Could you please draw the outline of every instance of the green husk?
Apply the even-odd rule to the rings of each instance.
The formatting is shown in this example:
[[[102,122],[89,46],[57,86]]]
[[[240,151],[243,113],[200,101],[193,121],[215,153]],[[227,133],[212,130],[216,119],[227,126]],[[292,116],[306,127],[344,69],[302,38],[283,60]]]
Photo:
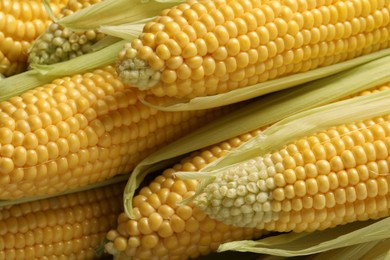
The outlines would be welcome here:
[[[146,100],[142,100],[143,103],[154,108],[165,111],[174,111],[195,110],[211,108],[235,103],[253,98],[299,85],[308,82],[335,74],[383,57],[390,59],[390,49],[386,49],[381,51],[355,58],[351,60],[328,66],[319,68],[305,72],[283,77],[246,87],[230,91],[226,93],[216,95],[201,97],[197,97],[187,101],[181,101],[173,102],[169,104],[157,105],[151,103]]]
[[[390,238],[390,217],[377,221],[370,221],[356,222],[349,224],[340,226],[322,231],[318,231],[310,233],[288,233],[262,239],[256,241],[248,240],[230,242],[223,244],[218,248],[218,252],[222,252],[228,250],[244,252],[251,252],[255,253],[289,257],[296,256],[300,256],[318,253],[339,248]],[[358,258],[339,258],[342,259],[360,259]]]
[[[128,23],[114,26],[100,26],[99,31],[108,35],[109,35],[127,40],[131,40],[140,35],[142,31],[144,26],[147,22],[152,20],[155,17],[149,18],[132,23]]]
[[[105,48],[118,42],[122,40],[121,38],[116,37],[108,35],[106,36],[94,44],[92,46],[92,52],[95,52]]]
[[[126,41],[122,40],[113,44],[112,44],[107,47],[92,53],[86,54],[68,61],[63,62],[52,65],[34,65],[32,70],[12,76],[0,81],[0,101],[4,101],[11,97],[21,94],[31,89],[50,82],[57,78],[80,73],[114,63],[117,57],[117,53],[122,49]]]
[[[390,257],[389,250],[390,239],[381,239],[354,245],[351,246],[334,249],[316,254],[308,257],[308,260],[334,259],[371,259],[369,260],[378,259],[386,259],[386,255],[389,254],[387,257]]]
[[[313,81],[294,88],[284,90],[277,93],[273,93],[259,98],[244,107],[233,112],[199,129],[175,142],[164,147],[146,158],[135,167],[125,188],[124,197],[124,208],[126,213],[129,217],[133,217],[132,208],[132,199],[136,190],[142,181],[148,174],[169,166],[176,162],[179,158],[192,151],[197,150],[239,135],[271,124],[302,111],[333,102],[348,96],[384,83],[390,81],[390,71],[386,67],[389,57],[380,59],[320,80]]]
[[[55,16],[53,11],[50,5],[50,0],[43,0],[42,2],[44,6],[46,12],[50,18],[53,22],[57,22],[58,20],[56,16]]]
[[[103,25],[115,25],[129,23],[158,15],[163,10],[172,7],[184,1],[180,0],[148,0],[144,1],[136,0],[105,0],[78,11],[70,15],[57,20],[57,23],[74,31],[85,31],[91,29],[98,29]]]

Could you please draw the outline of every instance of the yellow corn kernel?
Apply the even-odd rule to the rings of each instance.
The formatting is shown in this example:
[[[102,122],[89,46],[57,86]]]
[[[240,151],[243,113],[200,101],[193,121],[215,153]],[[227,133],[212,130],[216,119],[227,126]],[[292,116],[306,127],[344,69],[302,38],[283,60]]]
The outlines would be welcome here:
[[[149,94],[179,98],[191,98],[218,94],[257,83],[337,63],[389,47],[389,6],[364,0],[358,0],[353,3],[336,2],[274,1],[256,2],[248,0],[238,1],[189,1],[163,12],[154,21],[147,24],[139,38],[127,44],[118,56],[117,71],[127,84],[145,91]],[[151,47],[146,55],[141,55],[142,46]],[[180,65],[172,66],[170,61],[180,59]],[[210,60],[219,67],[209,66]],[[182,18],[180,24],[176,23],[178,17]],[[201,90],[197,86],[204,86]]]
[[[239,146],[242,142],[251,138],[260,131],[254,131],[194,153],[177,164],[172,168],[166,170],[152,181],[148,186],[142,188],[133,200],[135,219],[128,219],[124,212],[118,216],[118,227],[108,232],[106,237],[109,241],[106,245],[106,250],[111,253],[120,255],[121,259],[181,259],[194,258],[215,251],[221,243],[234,240],[251,239],[258,237],[265,232],[251,228],[238,228],[223,224],[208,217],[202,212],[191,204],[185,205],[176,205],[183,199],[193,195],[199,182],[195,180],[181,180],[174,177],[175,171],[193,171],[198,170],[220,157],[226,152]]]
[[[26,1],[18,0],[0,0],[0,73],[7,77],[26,70],[27,52],[32,42],[40,35],[44,32],[46,28],[51,22],[41,1],[37,0]],[[57,0],[53,1],[49,1],[55,15],[59,14],[60,10],[65,6],[68,0]]]
[[[165,112],[154,109],[142,104],[136,91],[128,88],[118,79],[115,70],[111,65],[94,71],[57,79],[52,82],[0,103],[0,183],[1,187],[0,198],[6,200],[36,195],[56,193],[104,180],[116,175],[129,173],[138,162],[160,147],[171,142],[221,115],[227,112],[230,108],[221,108],[209,110],[178,112]]]
[[[0,259],[44,259],[48,258],[75,259],[94,259],[103,252],[100,248],[104,241],[106,233],[116,225],[116,218],[122,207],[122,191],[124,187],[124,182],[81,192],[73,193],[66,195],[8,206],[0,209],[0,225],[1,229],[0,242]]]
[[[52,23],[35,42],[29,51],[28,58],[28,64],[52,64],[71,59],[89,52],[92,50],[92,45],[105,36],[96,30],[89,30],[81,32],[74,32],[55,23]],[[101,1],[102,0],[69,0],[67,6],[63,8],[58,16],[60,18],[70,15],[79,10],[87,7]]]
[[[227,224],[242,227],[250,227],[281,232],[293,231],[297,232],[321,230],[356,221],[381,218],[389,215],[389,206],[387,202],[390,197],[389,187],[390,179],[390,114],[385,116],[329,128],[312,135],[296,140],[276,151],[244,162],[227,170],[222,172],[195,198],[194,203],[197,207],[212,218]]]

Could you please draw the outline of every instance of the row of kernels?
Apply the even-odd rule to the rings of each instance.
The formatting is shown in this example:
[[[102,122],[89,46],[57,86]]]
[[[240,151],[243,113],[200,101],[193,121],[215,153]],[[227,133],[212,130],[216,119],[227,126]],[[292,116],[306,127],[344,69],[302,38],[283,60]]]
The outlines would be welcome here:
[[[105,233],[95,234],[84,236],[84,237],[63,242],[57,242],[50,244],[43,244],[28,246],[21,248],[11,248],[2,250],[3,256],[5,256],[5,259],[31,259],[35,257],[45,259],[43,258],[47,257],[51,259],[60,258],[66,259],[70,257],[81,259],[92,259],[96,254],[94,247],[98,246],[102,237]]]
[[[4,15],[4,14],[0,12],[0,18],[3,18],[4,23],[2,27],[0,23],[0,28],[5,37],[13,37],[8,40],[19,40],[29,42],[33,40],[42,33],[44,32],[50,21],[41,20],[23,21],[16,19],[12,15],[8,14]],[[2,50],[7,50],[4,46]]]
[[[358,29],[354,29],[364,26],[363,31],[366,30],[370,31],[376,28],[378,28],[387,24],[389,20],[388,17],[388,12],[389,13],[387,9],[383,9],[374,13],[374,17],[369,16],[366,18],[362,18],[360,19],[356,18],[351,21],[352,27],[350,22],[343,21],[327,23],[323,24],[330,27],[337,31],[342,30],[344,34],[344,28],[349,28],[346,33],[347,36],[351,34],[347,32],[353,30],[355,35]],[[260,37],[264,36],[264,32],[271,30],[273,36],[269,39],[273,40],[278,34],[278,30],[280,35],[285,35],[284,31],[288,32],[286,28],[287,24],[281,18],[273,23],[268,23],[264,30],[260,30],[265,24],[262,23],[257,26],[254,26],[253,30],[261,31],[262,33],[258,36]],[[220,36],[220,33],[216,33],[221,31],[221,36],[225,35],[229,37],[226,33],[226,28],[228,28],[228,24],[224,24],[226,25],[217,27],[214,33]],[[294,31],[304,29],[311,29],[315,26],[307,26],[303,29],[303,18],[295,18],[298,20],[294,24],[298,24],[298,28]],[[162,44],[166,42],[170,42],[170,44],[174,44],[173,40],[169,40],[168,34],[166,37],[158,37],[165,40],[163,41],[158,41],[158,44]],[[233,23],[228,22],[232,27],[230,32],[238,32],[237,24]],[[233,38],[237,37],[237,33],[229,36]],[[223,42],[228,42],[223,40],[218,42],[224,46]],[[245,35],[249,32],[244,31],[240,34]],[[182,44],[182,47],[188,47],[188,44]],[[173,45],[172,48],[166,48],[173,50],[179,46],[173,48]],[[371,22],[376,23],[371,26],[370,24]],[[150,44],[146,46],[154,46],[154,44]],[[320,27],[321,23],[316,26],[316,27]],[[165,32],[160,32],[161,36]],[[198,35],[198,38],[203,36],[202,35]],[[187,39],[184,43],[188,43]],[[202,23],[198,22],[199,26]],[[367,20],[369,23],[365,24]],[[359,23],[363,25],[358,26]],[[297,15],[301,15],[299,12]],[[184,38],[184,34],[179,34],[183,35]],[[180,52],[180,49],[177,50]],[[147,29],[148,27],[144,27]]]
[[[347,168],[351,168],[378,160],[386,159],[388,155],[386,144],[387,140],[382,129],[382,125],[386,128],[388,123],[384,123],[372,126],[369,126],[364,129],[346,130],[352,132],[346,136],[339,136],[339,133],[329,129],[330,139],[323,137],[321,143],[313,135],[306,140],[304,139],[297,141],[297,147],[302,156],[299,156],[296,152],[287,156],[282,160],[286,169],[293,169],[297,166],[304,166],[308,176],[314,177],[318,174],[326,174],[331,171],[338,171]],[[372,137],[365,141],[364,135],[360,132],[371,133],[376,133],[380,132],[382,134],[373,134],[376,136],[368,135]],[[313,139],[312,143],[307,141]],[[339,131],[343,128],[338,127]],[[377,139],[375,142],[372,138]],[[324,132],[322,136],[326,136]]]
[[[92,5],[96,3],[100,2],[100,0],[70,0],[66,3],[68,4],[61,10],[61,14],[67,16],[73,13],[73,12],[77,12],[78,10],[83,9]]]
[[[5,173],[11,170],[10,177],[1,182],[29,182],[34,179],[43,181],[47,176],[51,176],[46,184],[41,186],[40,189],[45,190],[50,189],[51,191],[63,188],[63,184],[54,185],[51,187],[44,188],[44,185],[53,184],[59,179],[55,177],[56,173],[70,170],[71,172],[63,176],[60,180],[68,179],[72,176],[80,176],[80,172],[89,173],[94,171],[98,173],[102,171],[102,174],[96,174],[88,178],[88,176],[81,181],[82,185],[88,183],[98,180],[104,179],[117,173],[119,170],[123,172],[129,171],[133,164],[140,160],[153,150],[162,144],[171,141],[175,135],[188,130],[194,125],[200,124],[202,119],[193,118],[190,124],[185,124],[181,126],[170,126],[179,124],[189,115],[175,115],[160,123],[158,130],[153,117],[147,120],[152,123],[152,128],[146,127],[148,122],[144,120],[138,121],[138,126],[134,125],[130,125],[130,129],[123,126],[114,128],[99,139],[97,135],[102,135],[101,131],[94,131],[88,127],[91,131],[78,130],[77,133],[85,133],[77,136],[70,134],[67,139],[63,138],[59,138],[56,142],[49,141],[45,147],[38,145],[42,150],[40,154],[33,150],[28,150],[21,148],[13,149],[13,154],[10,158],[18,157],[13,162],[6,158],[2,158],[2,167]],[[86,146],[97,144],[102,147],[98,150],[93,150],[89,151],[85,150]],[[31,192],[32,185],[25,184],[22,190],[26,192]],[[72,187],[78,186],[81,184],[76,179],[68,184]],[[14,166],[30,166],[24,169],[20,168],[11,171],[12,163]],[[15,185],[9,186],[10,192],[17,193]],[[137,154],[138,150],[138,156],[132,156],[130,161],[127,161],[128,154]],[[45,164],[38,167],[32,166],[39,161]],[[46,158],[46,159],[55,160],[47,164],[43,162]],[[132,139],[138,139],[137,142],[127,143]],[[102,162],[108,158],[113,158],[102,165]],[[103,147],[112,147],[104,152]],[[94,156],[88,152],[99,152]],[[165,113],[161,114],[157,113],[156,116],[165,116]],[[84,167],[75,167],[80,164],[85,165]],[[2,146],[4,152],[8,146]],[[8,189],[4,189],[4,194],[8,193]],[[164,135],[157,133],[160,131],[164,132]],[[99,156],[100,162],[96,161]],[[18,191],[19,197],[22,192]],[[202,117],[203,112],[198,115]],[[122,144],[119,147],[115,144]],[[132,130],[132,135],[128,130]]]
[[[41,214],[32,214],[26,215],[26,219],[22,223],[22,218],[14,221],[23,226],[8,226],[2,230],[2,235],[3,237],[0,242],[0,249],[9,248],[20,248],[40,243],[49,244],[53,242],[57,242],[80,238],[83,236],[105,231],[110,225],[116,217],[112,215],[104,217],[100,216],[111,212],[111,210],[107,212],[88,216],[87,218],[79,219],[75,219],[71,214],[66,214],[66,216],[73,217],[73,219],[69,219],[64,222],[57,219],[59,212],[55,213],[52,213],[52,221],[39,219],[50,212],[44,212]],[[94,226],[97,220],[92,218],[97,218],[102,224],[98,226]],[[14,224],[7,220],[4,224],[11,225]],[[26,223],[26,221],[34,221],[31,223]],[[100,208],[96,204],[94,208]],[[80,210],[84,210],[84,208],[80,208]],[[56,223],[57,221],[64,223]]]
[[[293,160],[291,156],[285,157],[284,162],[290,169],[285,171],[283,174],[279,173],[275,176],[276,184],[279,188],[273,191],[274,198],[280,201],[284,200],[286,197],[292,199],[296,194],[297,196],[314,195],[319,191],[325,193],[329,191],[329,189],[333,190],[339,187],[346,187],[350,185],[356,185],[357,195],[349,197],[354,198],[364,199],[368,196],[373,198],[377,195],[379,185],[383,191],[382,196],[388,191],[386,180],[382,178],[378,179],[377,178],[388,172],[389,166],[387,161],[388,153],[385,143],[388,143],[388,138],[381,134],[375,136],[377,140],[372,143],[365,143],[362,136],[357,134],[359,130],[349,124],[349,131],[345,126],[336,127],[342,134],[346,134],[351,131],[355,138],[355,142],[359,145],[364,144],[365,150],[360,146],[356,146],[352,143],[346,148],[351,150],[343,150],[339,153],[342,157],[336,156],[327,163],[325,156],[318,162],[313,153],[311,163],[298,167],[293,170],[295,164],[288,163],[288,159]],[[312,148],[319,147],[318,140],[314,138],[315,142],[313,147],[309,148],[308,144],[302,146],[306,141],[301,139],[298,146],[304,152]],[[382,128],[381,125],[387,126],[387,122],[380,120],[380,124],[374,125],[366,126],[368,130],[375,127],[380,133]],[[332,140],[343,140],[338,137],[338,132],[333,132]],[[363,182],[370,178],[367,190]],[[338,172],[331,174],[330,170]],[[317,164],[320,162],[325,165]],[[344,139],[349,136],[343,136]],[[377,157],[376,151],[379,152]],[[371,160],[368,163],[367,159]],[[385,141],[382,141],[383,137]],[[352,142],[352,139],[348,139]]]
[[[319,195],[313,199],[302,200],[298,198],[291,201],[286,201],[283,205],[279,220],[275,222],[263,225],[266,229],[280,231],[278,232],[294,231],[296,232],[320,230],[355,221],[361,221],[369,219],[377,219],[388,215],[390,202],[388,196],[378,196],[370,198],[366,198],[363,200],[347,201],[346,196],[351,194],[352,188],[347,191],[343,189],[337,190],[333,193],[329,193],[324,196]]]
[[[120,189],[112,187],[102,188],[98,191],[92,190],[84,192],[62,196],[15,205],[1,209],[2,221],[0,221],[1,230],[3,239],[0,239],[0,247],[7,258],[12,259],[17,259],[24,255],[27,257],[42,257],[47,256],[52,257],[64,255],[70,256],[74,254],[79,253],[85,257],[92,258],[95,252],[95,247],[99,246],[103,238],[106,231],[115,223],[115,219],[121,205],[117,198],[120,193]],[[115,197],[115,204],[111,200]]]
[[[26,21],[30,21],[39,18],[48,18],[48,16],[44,8],[44,7],[40,1],[27,1],[29,2],[21,1],[3,0],[0,4],[0,10],[5,13],[13,15],[16,18]],[[67,4],[67,0],[62,0],[58,1],[51,1],[51,7],[54,14],[59,13],[60,9]]]
[[[321,149],[321,145],[323,145],[325,149],[329,149],[328,153],[334,154],[334,149],[336,150],[338,156],[345,150],[351,149],[356,146],[361,146],[368,142],[372,142],[375,140],[384,140],[386,137],[386,133],[385,129],[388,129],[388,116],[383,117],[379,117],[377,123],[373,121],[362,121],[355,124],[342,125],[337,127],[334,127],[315,135],[312,135],[305,139],[300,139],[295,142],[300,153],[308,149],[312,149],[317,151],[317,159],[326,159],[324,155],[319,155]],[[328,154],[326,158],[329,158]],[[334,148],[330,146],[334,146]]]
[[[318,193],[325,194],[345,188],[351,188],[355,189],[357,195],[347,197],[353,200],[353,198],[364,199],[368,197],[375,197],[377,194],[384,195],[388,192],[388,184],[386,178],[382,177],[383,174],[379,175],[371,175],[367,168],[363,166],[356,169],[350,169],[346,171],[342,171],[335,173],[333,172],[327,175],[321,175],[314,177],[304,179],[298,179],[292,183],[288,182],[276,181],[277,188],[273,191],[273,198],[278,201],[282,201],[286,199],[292,199],[298,197],[304,198],[302,197],[318,194]],[[388,163],[382,160],[382,164],[386,165],[385,168],[388,169]]]
[[[208,76],[203,76],[206,78],[201,80],[193,79],[179,79],[177,82],[180,88],[170,84],[166,84],[167,91],[171,89],[170,96],[177,95],[179,89],[184,93],[191,93],[191,89],[199,80],[199,84],[198,92],[201,92],[202,89],[211,94],[216,91],[221,91],[227,88],[231,89],[240,86],[244,86],[248,84],[253,84],[275,78],[280,75],[304,71],[315,68],[319,66],[324,66],[348,59],[354,58],[364,52],[370,52],[374,48],[369,48],[364,46],[370,46],[371,42],[364,41],[360,43],[358,49],[352,50],[350,48],[351,39],[346,40],[338,40],[336,45],[332,42],[325,46],[323,44],[316,51],[322,50],[321,53],[325,54],[325,50],[329,51],[327,58],[323,57],[315,58],[311,60],[307,58],[312,57],[316,54],[315,49],[311,50],[310,48],[298,49],[293,52],[289,52],[291,58],[284,57],[277,55],[266,62],[265,64],[279,65],[280,57],[286,65],[280,64],[278,68],[273,68],[268,71],[261,70],[255,71],[256,75],[252,76],[252,70],[248,69],[243,70],[238,68],[238,64],[243,64],[242,62],[238,63],[235,59],[230,58],[215,64],[215,66],[204,66],[212,71],[205,72],[203,66],[193,70],[189,69],[189,73],[180,73],[181,77],[185,76],[190,77],[191,74],[198,75],[210,74],[214,71],[214,75]],[[377,36],[375,41],[380,41],[380,45],[376,44],[374,49],[382,49],[387,47],[388,43],[383,41],[381,35],[379,39]],[[152,91],[156,96],[160,93],[164,93],[162,89],[162,85],[158,84]],[[215,76],[221,75],[225,75],[228,70],[233,71],[231,77],[220,78],[221,83],[217,83],[219,79]],[[180,72],[180,66],[177,71],[167,70],[168,74],[172,74],[169,81],[177,78],[176,73]],[[230,87],[223,82],[232,79],[240,83],[230,82]],[[205,86],[212,86],[217,85],[217,89]],[[251,69],[254,65],[248,65]],[[343,53],[341,56],[336,53]],[[202,82],[205,80],[211,83]],[[333,52],[336,56],[331,56]],[[253,62],[249,56],[249,61]],[[292,62],[289,65],[289,60]],[[172,88],[167,87],[172,85]],[[197,93],[193,93],[195,96]]]
[[[59,156],[66,156],[69,152],[76,153],[81,149],[85,149],[90,145],[94,145],[95,133],[91,132],[90,126],[83,129],[78,129],[73,133],[71,133],[68,127],[65,123],[63,127],[47,127],[47,130],[40,129],[33,133],[31,132],[24,134],[18,131],[13,132],[2,145],[0,149],[0,154],[5,157],[14,158],[17,165],[21,167],[25,163],[21,164],[16,161],[30,161],[27,159],[22,159],[30,157],[40,162],[43,162],[45,157],[56,158]],[[68,130],[67,132],[63,133],[59,132],[63,129]]]
[[[187,220],[183,219],[177,215],[170,215],[170,221],[163,220],[160,213],[154,213],[149,217],[149,221],[145,218],[139,219],[138,226],[134,220],[130,220],[128,224],[133,227],[127,231],[129,235],[134,234],[127,242],[125,238],[120,236],[115,238],[114,246],[120,251],[126,251],[129,256],[135,256],[139,257],[150,250],[159,256],[168,255],[173,256],[180,251],[182,255],[189,244],[197,244],[210,247],[211,238],[210,233],[217,239],[223,235],[227,236],[226,232],[221,233],[215,229],[216,225],[215,221],[204,217],[204,214],[192,213],[192,209],[190,210],[177,210],[178,214],[186,216]],[[220,241],[216,241],[211,248],[205,248],[206,252],[211,249],[215,250]],[[146,234],[141,238],[135,237],[141,234]],[[136,225],[141,233],[134,230]],[[125,249],[127,247],[134,248],[130,251]],[[158,232],[156,233],[151,230],[157,230],[158,227]],[[181,250],[172,250],[179,247]],[[195,256],[199,254],[195,250]],[[189,216],[194,214],[194,217]],[[163,214],[165,211],[161,211]],[[111,240],[114,238],[108,238]]]

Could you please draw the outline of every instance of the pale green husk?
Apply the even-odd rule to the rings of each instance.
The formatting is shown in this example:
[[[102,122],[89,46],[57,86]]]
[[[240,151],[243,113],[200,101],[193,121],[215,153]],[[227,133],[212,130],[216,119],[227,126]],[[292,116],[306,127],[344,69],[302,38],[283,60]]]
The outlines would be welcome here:
[[[130,40],[134,38],[134,37],[138,37],[141,33],[145,24],[149,21],[150,21],[155,17],[151,17],[146,19],[131,23],[129,23],[118,25],[111,26],[109,25],[99,27],[99,31],[108,35],[109,35],[127,40]]]
[[[246,106],[231,113],[186,136],[150,155],[136,166],[131,175],[124,192],[124,206],[126,214],[132,218],[132,199],[136,190],[144,178],[150,173],[164,168],[177,162],[178,158],[190,152],[225,140],[239,135],[271,124],[302,111],[336,101],[358,92],[365,90],[384,83],[390,81],[390,70],[385,69],[389,58],[388,56],[379,60],[368,63],[336,75],[304,84],[304,85],[274,93],[259,98]]]
[[[166,111],[173,111],[196,110],[222,106],[246,100],[291,87],[335,74],[365,63],[384,57],[388,59],[387,62],[390,62],[390,49],[386,49],[381,51],[355,58],[351,60],[328,66],[315,69],[307,72],[295,74],[268,81],[250,86],[233,90],[226,93],[202,97],[197,97],[187,101],[179,101],[168,104],[158,105],[153,104],[145,100],[142,101],[149,106]]]
[[[61,25],[74,31],[85,31],[91,29],[98,29],[104,25],[116,25],[134,22],[140,20],[158,15],[163,10],[172,7],[184,1],[181,0],[105,0],[78,11],[70,15],[57,20],[56,22]]]
[[[94,44],[92,46],[92,52],[95,52],[110,46],[122,40],[122,38],[115,37],[113,36],[108,35],[106,36]]]
[[[86,54],[68,61],[63,62],[52,65],[34,65],[32,70],[12,76],[0,81],[0,101],[4,101],[11,97],[21,94],[31,89],[50,82],[57,78],[84,72],[93,69],[112,64],[114,63],[117,57],[117,53],[122,49],[126,41],[122,40],[92,53]]]
[[[339,248],[323,252],[308,257],[308,260],[334,259],[368,259],[373,260],[386,259],[390,259],[390,238],[385,239],[380,239],[372,241],[354,245],[346,247]]]
[[[300,256],[318,253],[339,248],[367,243],[384,239],[390,238],[390,217],[377,221],[371,221],[357,222],[340,226],[322,231],[318,231],[310,233],[288,233],[262,239],[256,241],[248,240],[229,242],[221,245],[218,249],[219,252],[230,250],[234,251],[251,252],[270,255],[290,257],[295,256]],[[360,259],[358,258],[323,258],[320,254],[318,259]],[[366,258],[370,260],[375,258]],[[389,249],[388,243],[386,248]],[[384,255],[388,254],[385,251]]]

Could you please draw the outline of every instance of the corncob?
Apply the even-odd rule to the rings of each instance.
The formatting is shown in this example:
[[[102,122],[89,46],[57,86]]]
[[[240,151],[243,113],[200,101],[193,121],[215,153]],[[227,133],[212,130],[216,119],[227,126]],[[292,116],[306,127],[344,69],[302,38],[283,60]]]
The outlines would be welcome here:
[[[4,207],[0,209],[0,259],[94,259],[98,257],[99,248],[104,241],[106,232],[115,226],[117,216],[122,209],[122,198],[123,182],[108,186],[71,194]]]
[[[0,103],[0,199],[7,200],[30,196],[57,193],[107,179],[118,174],[129,173],[136,164],[153,151],[228,111],[228,108],[185,112],[163,112],[143,105],[139,100],[135,90],[127,88],[117,77],[115,70],[111,65],[104,68],[55,80],[51,84],[47,84]]]
[[[199,196],[195,197],[194,204],[212,218],[227,224],[242,227],[251,227],[282,232],[291,231],[298,232],[320,230],[351,222],[384,217],[389,215],[390,203],[389,185],[390,181],[390,115],[333,127],[285,145],[282,149],[252,159],[233,166],[217,175],[215,179],[202,190]]]
[[[123,212],[118,218],[118,227],[107,234],[107,238],[110,242],[106,246],[106,250],[120,259],[182,259],[193,258],[217,249],[220,244],[231,240],[250,239],[263,234],[267,231],[251,227],[244,229],[225,224],[206,215],[190,201],[188,204],[177,203],[194,195],[200,181],[193,179],[180,179],[176,177],[177,172],[189,172],[198,171],[207,166],[230,151],[234,151],[238,147],[263,132],[259,129],[229,140],[194,153],[170,169],[165,170],[162,175],[158,176],[146,187],[142,188],[132,200],[133,212],[131,219]],[[390,89],[390,82],[358,93],[353,96],[360,96]],[[246,238],[237,236],[232,238],[228,236],[235,233],[248,232]],[[195,242],[189,241],[191,237]]]
[[[110,241],[106,245],[106,250],[122,259],[181,259],[194,258],[216,250],[221,243],[233,240],[250,239],[258,237],[265,232],[251,228],[240,228],[229,226],[208,217],[202,212],[191,204],[180,206],[176,204],[182,200],[193,195],[198,184],[198,180],[182,180],[175,178],[175,171],[191,171],[198,170],[257,134],[260,131],[254,131],[200,151],[193,154],[172,168],[166,170],[152,181],[148,186],[142,188],[133,200],[135,219],[129,219],[124,212],[118,216],[118,227],[108,232],[106,237]]]
[[[117,66],[118,73],[127,84],[157,96],[167,96],[179,98],[189,98],[218,94],[295,73],[302,72],[337,63],[389,47],[389,38],[390,4],[389,0],[379,1],[356,0],[336,1],[297,1],[293,0],[281,1],[268,0],[264,1],[236,0],[202,1],[189,0],[187,2],[162,12],[155,20],[146,24],[139,38],[126,45],[119,54]]]
[[[91,30],[76,32],[74,32],[67,28],[65,28],[56,23],[52,23],[40,37],[35,42],[29,52],[28,60],[29,64],[52,64],[68,60],[92,51],[92,45],[104,37],[104,33],[100,33],[96,30]],[[102,0],[70,0],[66,8],[64,8],[58,16],[60,18],[70,15],[93,4],[100,2]]]
[[[27,52],[32,42],[41,34],[42,34],[51,21],[45,10],[41,0],[0,0],[0,73],[7,77],[25,70],[27,66]],[[53,10],[53,13],[56,15],[60,12],[61,8],[65,6],[68,0],[55,0],[50,2],[50,5]]]

